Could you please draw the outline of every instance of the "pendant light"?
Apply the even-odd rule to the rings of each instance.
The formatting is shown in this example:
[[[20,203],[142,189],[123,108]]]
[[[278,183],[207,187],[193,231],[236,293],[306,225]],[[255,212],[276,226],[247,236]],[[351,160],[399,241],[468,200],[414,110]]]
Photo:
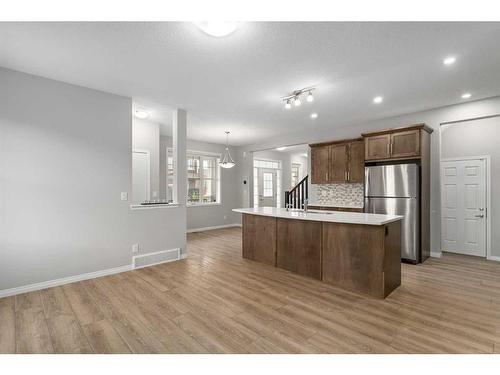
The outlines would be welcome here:
[[[226,131],[226,146],[224,155],[223,159],[219,162],[220,167],[228,169],[234,167],[235,165],[235,163],[230,154],[228,144],[228,136],[230,132],[228,131]]]

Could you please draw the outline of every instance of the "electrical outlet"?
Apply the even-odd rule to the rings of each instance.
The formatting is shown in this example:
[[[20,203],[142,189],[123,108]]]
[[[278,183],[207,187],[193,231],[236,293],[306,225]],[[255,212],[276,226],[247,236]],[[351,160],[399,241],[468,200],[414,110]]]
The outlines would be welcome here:
[[[128,199],[128,193],[126,192],[121,192],[121,196],[120,196],[122,201],[127,201]]]
[[[139,251],[139,244],[133,244],[132,247],[132,253],[138,253]]]

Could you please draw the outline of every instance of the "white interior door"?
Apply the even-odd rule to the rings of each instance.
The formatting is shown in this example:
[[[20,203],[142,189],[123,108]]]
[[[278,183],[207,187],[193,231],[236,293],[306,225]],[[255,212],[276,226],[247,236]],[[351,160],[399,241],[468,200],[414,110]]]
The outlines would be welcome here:
[[[277,170],[275,169],[259,168],[259,184],[258,182],[259,190],[259,207],[276,207],[277,203]]]
[[[150,156],[149,152],[141,151],[135,151],[135,149],[132,153],[132,203],[136,204],[140,204],[142,202],[150,200]]]
[[[486,257],[486,216],[488,212],[486,196],[487,183],[486,170],[486,159],[477,159],[465,160],[449,160],[441,161],[441,205],[442,227],[442,251]]]

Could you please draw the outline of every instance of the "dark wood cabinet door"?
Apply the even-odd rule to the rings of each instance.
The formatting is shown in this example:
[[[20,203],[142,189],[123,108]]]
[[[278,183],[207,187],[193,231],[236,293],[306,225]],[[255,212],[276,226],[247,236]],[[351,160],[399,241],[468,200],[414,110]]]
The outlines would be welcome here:
[[[391,134],[391,157],[396,158],[413,157],[420,156],[420,130],[416,129],[418,130],[413,130],[397,132]]]
[[[316,184],[324,184],[329,182],[330,151],[330,146],[318,146],[316,147],[311,147],[311,183]]]
[[[277,224],[277,261],[276,266],[304,276],[312,277],[321,280],[321,263],[322,241],[322,222],[282,219],[278,219]]]
[[[365,160],[371,160],[386,159],[390,158],[390,150],[391,134],[383,134],[379,135],[367,136],[364,141],[365,143]]]
[[[349,160],[348,177],[348,181],[352,183],[364,183],[364,168],[365,154],[364,141],[357,141],[355,142],[351,142],[349,146]]]
[[[271,265],[276,266],[276,218],[270,217],[246,214],[243,214],[242,237],[242,256],[244,258]]]
[[[337,144],[331,146],[330,155],[330,165],[329,182],[336,183],[343,182],[347,182],[348,178],[347,171],[348,173],[348,144]]]

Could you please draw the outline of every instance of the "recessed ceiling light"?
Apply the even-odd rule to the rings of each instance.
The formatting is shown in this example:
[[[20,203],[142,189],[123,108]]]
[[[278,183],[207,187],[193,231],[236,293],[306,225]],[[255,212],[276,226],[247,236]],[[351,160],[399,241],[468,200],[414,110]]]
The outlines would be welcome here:
[[[378,104],[382,102],[383,101],[383,97],[381,96],[376,96],[373,100],[374,103]]]
[[[318,116],[318,114],[316,113],[312,113],[310,117],[313,119],[317,118]]]
[[[448,57],[447,57],[443,60],[443,64],[446,65],[451,65],[456,62],[456,57],[452,56]]]
[[[217,21],[206,21],[204,22],[195,22],[196,26],[206,33],[212,36],[219,37],[227,36],[236,30],[237,26],[237,22]]]
[[[284,147],[280,147],[276,148],[276,150],[281,151],[285,150],[287,147],[283,146]]]
[[[467,99],[471,97],[471,94],[469,93],[465,93],[460,96],[464,99]]]
[[[146,119],[149,115],[149,113],[147,111],[143,110],[135,110],[134,113],[135,117],[139,119]]]

